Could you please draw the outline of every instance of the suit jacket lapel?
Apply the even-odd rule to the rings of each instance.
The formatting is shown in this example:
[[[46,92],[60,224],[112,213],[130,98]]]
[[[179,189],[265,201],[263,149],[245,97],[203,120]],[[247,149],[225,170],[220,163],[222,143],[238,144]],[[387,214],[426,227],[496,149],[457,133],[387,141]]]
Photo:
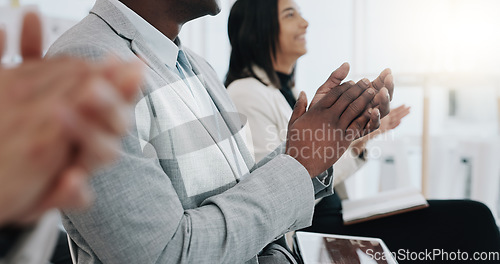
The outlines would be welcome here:
[[[246,117],[238,113],[235,107],[225,89],[220,87],[223,84],[218,80],[207,79],[208,76],[201,75],[201,67],[188,50],[187,56],[191,64],[196,75],[197,75],[209,94],[220,113],[231,134],[234,138],[247,167],[250,170],[255,164],[253,157],[248,148],[247,143],[241,136],[240,132],[247,123]]]

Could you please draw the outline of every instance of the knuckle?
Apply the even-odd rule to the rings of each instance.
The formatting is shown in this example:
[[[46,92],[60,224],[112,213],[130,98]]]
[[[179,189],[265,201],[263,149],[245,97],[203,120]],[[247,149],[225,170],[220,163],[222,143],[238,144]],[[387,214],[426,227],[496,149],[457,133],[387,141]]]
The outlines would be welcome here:
[[[346,130],[346,139],[350,141],[352,141],[356,139],[358,137],[360,129],[358,129],[354,127],[351,127]]]
[[[358,120],[354,122],[353,123],[351,127],[352,130],[355,131],[359,131],[363,129],[363,127],[360,120]]]
[[[338,115],[332,115],[330,118],[331,121],[336,124],[337,123],[340,121],[340,116]]]
[[[346,82],[341,85],[336,89],[335,90],[340,94],[341,94],[348,90],[353,86],[354,86],[354,83],[351,81],[347,82]]]
[[[351,102],[355,100],[356,99],[353,94],[353,91],[351,90],[347,90],[349,91],[344,92],[342,95],[341,99],[346,102]]]
[[[363,80],[358,81],[356,85],[359,88],[364,90],[365,89],[369,87],[369,84],[367,80],[363,79]]]
[[[354,103],[351,103],[348,107],[348,111],[352,112],[353,113],[358,113],[360,112],[360,108],[358,104]]]
[[[380,74],[377,78],[377,79],[382,85],[384,82],[385,77],[384,79]]]
[[[339,98],[345,91],[346,90],[341,87],[340,87],[336,89],[332,89],[334,90],[327,95],[331,96],[333,98]]]

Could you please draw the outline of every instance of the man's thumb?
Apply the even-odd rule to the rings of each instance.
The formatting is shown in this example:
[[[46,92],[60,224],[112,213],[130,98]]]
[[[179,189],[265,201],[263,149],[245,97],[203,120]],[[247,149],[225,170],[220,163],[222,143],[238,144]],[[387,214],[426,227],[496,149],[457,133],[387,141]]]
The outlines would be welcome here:
[[[289,128],[291,124],[292,124],[306,112],[307,106],[307,98],[306,94],[302,91],[301,91],[298,98],[293,110],[293,112],[289,122]]]

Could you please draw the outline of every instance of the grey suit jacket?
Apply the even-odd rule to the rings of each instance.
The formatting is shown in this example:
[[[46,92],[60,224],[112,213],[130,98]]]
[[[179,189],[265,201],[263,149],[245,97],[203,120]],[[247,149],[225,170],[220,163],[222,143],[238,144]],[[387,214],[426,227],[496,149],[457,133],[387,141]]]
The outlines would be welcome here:
[[[76,247],[78,263],[256,263],[256,254],[266,245],[287,231],[305,227],[311,224],[315,197],[332,194],[332,175],[328,174],[323,182],[316,180],[311,181],[305,168],[291,157],[283,154],[283,145],[256,166],[244,140],[244,119],[240,116],[212,68],[201,58],[189,51],[185,50],[194,71],[206,88],[219,112],[216,116],[200,118],[185,93],[186,88],[175,73],[171,72],[148,48],[141,35],[118,9],[106,0],[98,0],[90,15],[62,36],[49,50],[48,56],[74,55],[98,61],[111,52],[124,60],[140,56],[146,64],[146,77],[133,114],[135,122],[123,140],[123,149],[115,165],[96,172],[92,184],[97,196],[95,203],[89,210],[82,212],[65,212],[63,223]],[[243,157],[243,162],[231,162],[236,156]],[[222,144],[229,144],[232,148],[223,148]],[[227,150],[238,151],[239,155]]]

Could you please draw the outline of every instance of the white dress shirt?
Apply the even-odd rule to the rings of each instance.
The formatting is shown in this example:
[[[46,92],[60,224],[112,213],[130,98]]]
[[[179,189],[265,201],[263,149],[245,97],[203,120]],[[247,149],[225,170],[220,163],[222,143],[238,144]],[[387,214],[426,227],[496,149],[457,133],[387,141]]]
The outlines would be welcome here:
[[[152,25],[132,10],[118,0],[110,0],[110,2],[118,8],[130,21],[138,30],[153,53],[173,72],[179,77],[179,81],[183,82],[188,88],[182,91],[187,95],[183,98],[189,98],[196,107],[194,110],[199,118],[209,118],[214,117],[215,125],[218,127],[223,124],[217,121],[221,119],[220,114],[216,106],[199,77],[195,74],[191,65],[182,48],[181,41],[177,38],[174,42],[158,30]],[[228,160],[234,167],[238,168],[238,173],[240,177],[248,173],[245,163],[240,151],[235,147],[236,143],[233,138],[227,139],[219,138],[218,143],[219,147],[226,149],[228,153],[233,153],[233,157]]]

